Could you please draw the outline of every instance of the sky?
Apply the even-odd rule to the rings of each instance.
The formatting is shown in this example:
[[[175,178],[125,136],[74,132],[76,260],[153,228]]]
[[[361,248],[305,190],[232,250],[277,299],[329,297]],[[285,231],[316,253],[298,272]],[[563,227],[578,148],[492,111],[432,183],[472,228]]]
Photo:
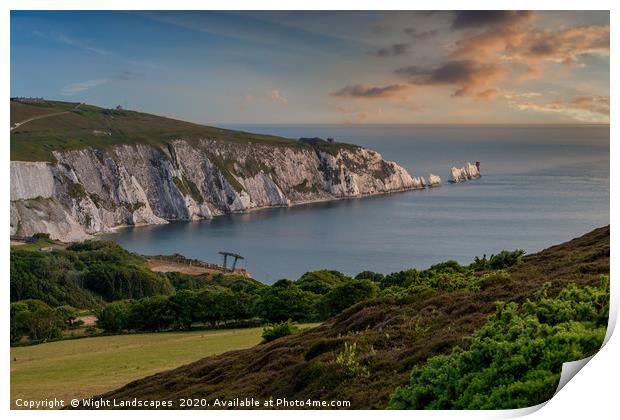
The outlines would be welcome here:
[[[301,12],[273,11],[254,12],[118,11],[12,11],[11,16],[11,96],[33,96],[112,107],[118,106],[205,124],[505,124],[608,123],[610,98],[609,12],[565,11],[444,11],[348,12],[326,11]]]

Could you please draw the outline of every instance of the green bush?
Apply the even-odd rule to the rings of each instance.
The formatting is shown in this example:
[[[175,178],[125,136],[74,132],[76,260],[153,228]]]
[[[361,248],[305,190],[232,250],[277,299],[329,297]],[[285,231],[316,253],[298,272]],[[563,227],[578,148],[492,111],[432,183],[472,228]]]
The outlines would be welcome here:
[[[110,303],[97,312],[97,322],[96,320],[97,327],[101,328],[109,332],[119,332],[128,327],[130,313],[132,302],[125,300],[123,301],[118,301]]]
[[[170,294],[175,290],[166,276],[160,273],[155,273],[148,269],[144,259],[128,252],[113,242],[91,240],[72,244],[64,250],[60,249],[49,252],[17,247],[11,249],[11,268],[10,273],[11,301],[30,299],[42,300],[52,307],[64,305],[85,309],[94,309],[100,307],[106,301],[141,297],[160,294]]]
[[[609,294],[609,282],[605,277],[600,287],[567,287],[555,298],[548,298],[543,290],[538,300],[526,302],[519,306],[515,303],[499,304],[495,314],[472,338],[471,346],[466,350],[456,348],[452,354],[436,356],[429,359],[425,366],[413,367],[409,386],[397,389],[391,397],[390,408],[401,409],[503,409],[527,407],[541,403],[551,398],[556,390],[563,363],[584,358],[595,353],[601,347],[607,326]]]
[[[10,336],[11,342],[18,342],[25,336],[34,341],[45,341],[61,337],[64,323],[62,318],[58,315],[56,311],[43,302],[38,300],[31,299],[22,301],[11,303],[10,312]]]
[[[281,322],[291,318],[294,321],[308,321],[316,319],[316,307],[318,303],[319,296],[311,292],[304,291],[294,283],[288,280],[280,280],[270,287],[266,287],[258,290],[257,297],[253,309],[255,315],[270,322]]]
[[[345,309],[355,304],[365,300],[371,299],[377,296],[379,289],[371,280],[351,280],[342,284],[337,286],[324,296],[322,303],[322,310],[325,315],[331,316],[340,313]]]
[[[318,271],[308,272],[302,275],[295,283],[295,284],[304,291],[311,292],[320,295],[324,295],[331,291],[335,287],[340,285],[351,279],[342,273],[332,270],[320,270]]]
[[[482,259],[476,256],[474,262],[469,267],[477,271],[486,270],[499,270],[508,268],[519,263],[522,257],[525,253],[525,250],[517,249],[513,251],[508,251],[504,250],[495,255],[491,255],[488,259],[485,254]]]
[[[275,324],[270,324],[263,329],[262,337],[267,343],[281,337],[295,334],[299,332],[299,328],[290,320],[285,321]]]

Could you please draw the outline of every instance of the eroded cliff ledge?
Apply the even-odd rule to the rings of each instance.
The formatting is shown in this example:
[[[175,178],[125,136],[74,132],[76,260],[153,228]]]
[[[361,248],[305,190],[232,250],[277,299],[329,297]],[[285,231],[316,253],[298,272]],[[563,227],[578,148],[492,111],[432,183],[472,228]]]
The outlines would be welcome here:
[[[28,236],[38,232],[47,233],[54,239],[74,241],[124,225],[161,224],[173,220],[193,220],[264,207],[287,206],[307,202],[357,197],[425,187],[422,179],[412,177],[398,164],[384,160],[376,151],[349,145],[301,142],[295,147],[255,143],[237,143],[206,138],[198,141],[172,140],[163,145],[143,144],[122,145],[106,148],[89,148],[53,152],[53,162],[11,161],[11,235]]]

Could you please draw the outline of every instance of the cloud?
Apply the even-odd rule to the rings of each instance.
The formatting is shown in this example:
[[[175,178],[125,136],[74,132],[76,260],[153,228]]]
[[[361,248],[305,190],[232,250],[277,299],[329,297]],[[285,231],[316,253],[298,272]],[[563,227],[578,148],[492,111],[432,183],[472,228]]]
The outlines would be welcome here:
[[[73,38],[62,34],[52,37],[56,40],[65,44],[95,53],[100,55],[107,56],[111,54],[109,51],[92,45],[92,44],[87,41]]]
[[[440,31],[436,30],[419,31],[415,28],[406,28],[402,31],[405,33],[415,40],[422,40],[427,39],[435,35]]]
[[[524,21],[513,24],[490,28],[480,33],[466,36],[456,42],[456,47],[451,55],[456,58],[474,58],[478,60],[491,59],[499,59],[507,62],[528,65],[530,72],[531,66],[545,61],[571,64],[581,57],[589,55],[609,55],[609,25],[595,25],[574,27],[557,31],[534,29]]]
[[[409,66],[396,70],[396,73],[406,77],[411,84],[418,85],[450,85],[458,87],[453,96],[462,96],[473,90],[485,87],[492,82],[500,79],[504,76],[504,72],[503,68],[495,64],[484,64],[471,60],[460,60],[458,61],[448,61],[434,68],[426,68],[418,66]]]
[[[558,100],[548,103],[516,102],[511,105],[520,110],[559,114],[564,115],[578,121],[587,122],[609,122],[610,100],[609,96],[589,96],[585,95],[576,97],[569,101],[563,100]]]
[[[610,43],[610,29],[608,25],[592,25],[571,28],[559,31],[532,31],[525,36],[521,44],[508,49],[509,56],[514,60],[529,62],[538,62],[543,60],[561,62],[567,64],[571,64],[581,57],[589,55],[609,55]]]
[[[388,47],[381,48],[369,54],[379,57],[384,57],[395,56],[404,54],[408,52],[412,44],[406,43],[398,43],[392,45]]]
[[[456,11],[451,27],[454,29],[463,29],[485,27],[489,26],[510,25],[530,19],[533,15],[533,11],[517,11],[495,10],[469,10],[465,11]]]
[[[367,85],[357,84],[355,85],[349,85],[335,92],[330,93],[330,96],[337,97],[343,97],[368,99],[385,98],[393,97],[407,89],[407,85],[398,84],[394,84],[383,86]]]
[[[62,88],[61,93],[63,96],[72,96],[82,92],[104,84],[108,82],[108,79],[97,79],[95,80],[91,80],[70,84]]]
[[[145,73],[141,72],[123,71],[119,73],[118,73],[112,77],[113,79],[126,81],[133,80],[141,79],[145,77]]]
[[[284,105],[288,104],[288,98],[287,98],[281,94],[279,90],[272,90],[270,98],[271,102]]]

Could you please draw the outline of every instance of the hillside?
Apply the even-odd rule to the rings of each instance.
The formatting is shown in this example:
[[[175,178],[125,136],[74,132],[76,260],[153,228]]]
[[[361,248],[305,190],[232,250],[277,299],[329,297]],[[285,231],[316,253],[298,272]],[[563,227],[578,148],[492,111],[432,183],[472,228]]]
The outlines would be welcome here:
[[[307,146],[299,142],[281,137],[230,130],[201,125],[170,118],[129,110],[108,109],[90,105],[56,101],[47,101],[43,103],[29,104],[11,101],[11,125],[31,118],[67,112],[63,114],[31,121],[11,131],[11,160],[22,161],[54,161],[52,151],[63,151],[83,149],[87,147],[104,148],[124,144],[145,144],[161,146],[172,140],[182,138],[192,142],[202,138],[210,138],[243,143],[250,142],[303,148]]]
[[[426,187],[425,179],[413,177],[403,168],[394,162],[387,161],[377,152],[360,147],[317,139],[294,140],[209,127],[133,111],[100,108],[89,105],[52,102],[29,104],[11,102],[12,118],[11,145],[11,235],[25,238],[37,233],[48,233],[51,238],[68,242],[79,240],[126,225],[165,224],[172,220],[194,220],[253,209],[366,196]]]
[[[495,309],[496,301],[521,302],[536,295],[549,282],[547,293],[552,296],[571,283],[582,286],[599,284],[601,275],[609,275],[609,225],[565,243],[525,257],[522,262],[510,269],[508,277],[500,277],[488,282],[478,291],[440,292],[429,297],[399,303],[392,299],[381,299],[359,304],[330,319],[316,328],[249,349],[230,352],[218,356],[206,358],[182,367],[133,382],[115,391],[102,395],[103,398],[127,399],[176,399],[180,398],[233,399],[237,397],[308,399],[342,399],[351,401],[351,408],[386,408],[392,391],[407,384],[412,367],[435,355],[448,353],[456,346],[467,348],[470,336],[484,324]],[[346,342],[349,347],[355,344],[356,360],[367,374],[352,378],[334,363],[337,354],[343,350]]]

